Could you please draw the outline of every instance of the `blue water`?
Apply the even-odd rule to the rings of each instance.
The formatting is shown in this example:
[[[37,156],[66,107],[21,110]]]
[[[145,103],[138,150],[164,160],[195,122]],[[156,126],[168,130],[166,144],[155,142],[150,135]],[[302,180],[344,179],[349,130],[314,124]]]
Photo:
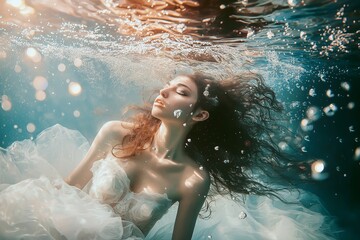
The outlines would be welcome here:
[[[15,141],[34,137],[44,129],[57,123],[79,131],[91,140],[104,122],[121,118],[124,107],[130,104],[140,104],[151,92],[177,73],[201,71],[217,76],[238,73],[245,69],[261,73],[285,105],[290,127],[302,136],[298,143],[310,162],[320,160],[326,164],[321,178],[317,178],[303,187],[318,194],[343,231],[338,239],[355,239],[359,232],[357,227],[360,221],[360,118],[359,80],[360,72],[360,1],[302,1],[271,1],[252,1],[243,9],[250,9],[251,4],[260,7],[272,3],[283,7],[251,16],[242,17],[246,20],[260,18],[267,22],[263,26],[249,25],[244,27],[245,35],[232,30],[230,35],[215,26],[213,32],[202,28],[197,32],[160,32],[155,38],[145,34],[144,27],[152,25],[150,21],[141,22],[128,18],[100,1],[91,1],[87,4],[80,4],[73,1],[55,1],[51,4],[46,1],[13,1],[8,0],[0,2],[0,93],[1,97],[0,122],[0,147],[6,147]],[[124,32],[124,20],[128,26],[133,26],[137,31]],[[70,85],[74,91],[80,84],[82,90],[78,95],[68,90]],[[240,29],[229,23],[229,29]],[[177,29],[185,27],[177,23]]]

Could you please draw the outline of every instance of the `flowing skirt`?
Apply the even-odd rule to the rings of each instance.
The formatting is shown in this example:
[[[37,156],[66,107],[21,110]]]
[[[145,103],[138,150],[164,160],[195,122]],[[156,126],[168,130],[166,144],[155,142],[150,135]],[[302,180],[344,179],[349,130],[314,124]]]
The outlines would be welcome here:
[[[169,210],[155,225],[146,237],[141,232],[135,225],[122,219],[119,215],[115,214],[110,206],[103,204],[92,198],[85,192],[74,187],[67,185],[62,179],[71,172],[89,149],[89,142],[77,131],[71,130],[59,125],[55,125],[43,131],[34,141],[26,140],[14,143],[6,149],[0,149],[0,239],[143,239],[166,240],[171,239],[178,204],[174,204]],[[330,218],[315,195],[302,191],[293,191],[282,195],[289,201],[297,201],[297,204],[287,204],[275,199],[251,195],[246,197],[245,201],[236,202],[226,197],[216,196],[214,201],[211,205],[211,214],[209,219],[198,218],[192,239],[259,239],[287,239],[330,239],[334,231]]]

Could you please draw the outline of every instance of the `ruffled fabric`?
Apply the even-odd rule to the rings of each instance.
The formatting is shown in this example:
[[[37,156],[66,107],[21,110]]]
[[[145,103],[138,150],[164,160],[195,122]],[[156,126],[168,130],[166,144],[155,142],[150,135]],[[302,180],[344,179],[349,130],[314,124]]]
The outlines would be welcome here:
[[[192,239],[227,239],[236,240],[240,239],[253,240],[287,240],[291,239],[312,240],[323,240],[334,239],[334,224],[331,218],[326,216],[326,211],[322,206],[319,200],[315,195],[308,193],[289,192],[282,195],[289,201],[304,201],[311,204],[310,208],[305,207],[302,203],[292,204],[286,204],[277,199],[271,199],[267,197],[251,196],[247,196],[245,202],[236,202],[228,198],[220,196],[216,197],[211,205],[211,214],[209,219],[198,218]],[[146,238],[162,240],[171,239],[177,207],[177,203],[169,211],[153,228]]]
[[[0,149],[0,239],[151,239],[158,240],[171,238],[178,205],[172,203],[165,194],[152,193],[148,188],[139,193],[130,192],[130,182],[125,172],[114,157],[110,156],[95,163],[92,169],[94,177],[83,191],[68,185],[62,180],[79,163],[89,148],[88,141],[78,132],[56,125],[45,130],[33,141],[27,140],[16,142],[6,149]],[[245,202],[236,202],[225,197],[217,196],[211,206],[212,213],[208,220],[198,218],[192,239],[255,239],[259,240],[268,239],[331,239],[332,225],[329,224],[327,214],[316,196],[302,191],[300,195],[296,192],[283,192],[283,198],[298,204],[286,204],[276,199],[256,196],[247,196]]]

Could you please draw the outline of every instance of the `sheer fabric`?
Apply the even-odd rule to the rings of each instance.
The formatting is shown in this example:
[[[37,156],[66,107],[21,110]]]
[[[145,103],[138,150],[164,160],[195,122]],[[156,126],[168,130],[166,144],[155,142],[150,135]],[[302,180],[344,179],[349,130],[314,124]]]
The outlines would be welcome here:
[[[92,168],[93,178],[83,190],[68,185],[62,180],[78,164],[89,148],[89,143],[79,132],[56,125],[45,130],[34,140],[25,140],[14,143],[6,149],[0,149],[0,239],[151,239],[158,240],[171,238],[178,205],[171,202],[166,194],[158,194],[146,189],[139,193],[130,192],[130,181],[118,161],[111,155],[94,163]],[[212,216],[207,220],[198,218],[192,239],[330,239],[330,230],[326,215],[317,197],[305,192],[301,194],[285,193],[288,200],[298,201],[298,204],[285,204],[275,199],[249,195],[244,203],[237,203],[225,197],[217,196],[212,206]]]

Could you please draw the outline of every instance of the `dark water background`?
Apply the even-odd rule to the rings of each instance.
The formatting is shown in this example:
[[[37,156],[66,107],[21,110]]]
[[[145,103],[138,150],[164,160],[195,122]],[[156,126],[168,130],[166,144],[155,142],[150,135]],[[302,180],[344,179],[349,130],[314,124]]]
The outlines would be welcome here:
[[[0,4],[0,93],[1,97],[0,122],[0,146],[5,148],[15,141],[34,137],[44,129],[57,123],[79,131],[91,141],[102,124],[108,120],[119,119],[123,108],[130,103],[142,103],[141,93],[160,86],[175,74],[180,72],[202,71],[219,77],[238,73],[245,69],[261,73],[283,102],[291,122],[290,127],[301,135],[300,143],[309,160],[309,164],[317,160],[323,161],[325,168],[312,182],[303,186],[320,197],[343,231],[338,235],[338,239],[355,239],[359,236],[360,218],[360,78],[360,1],[341,0],[302,1],[298,0],[278,1],[202,1],[200,7],[191,2],[180,4],[169,0],[166,7],[163,1],[157,1],[154,6],[137,1],[75,1],[67,0],[47,1],[43,0],[22,1],[2,0]],[[75,82],[83,88],[78,96],[68,90]]]

